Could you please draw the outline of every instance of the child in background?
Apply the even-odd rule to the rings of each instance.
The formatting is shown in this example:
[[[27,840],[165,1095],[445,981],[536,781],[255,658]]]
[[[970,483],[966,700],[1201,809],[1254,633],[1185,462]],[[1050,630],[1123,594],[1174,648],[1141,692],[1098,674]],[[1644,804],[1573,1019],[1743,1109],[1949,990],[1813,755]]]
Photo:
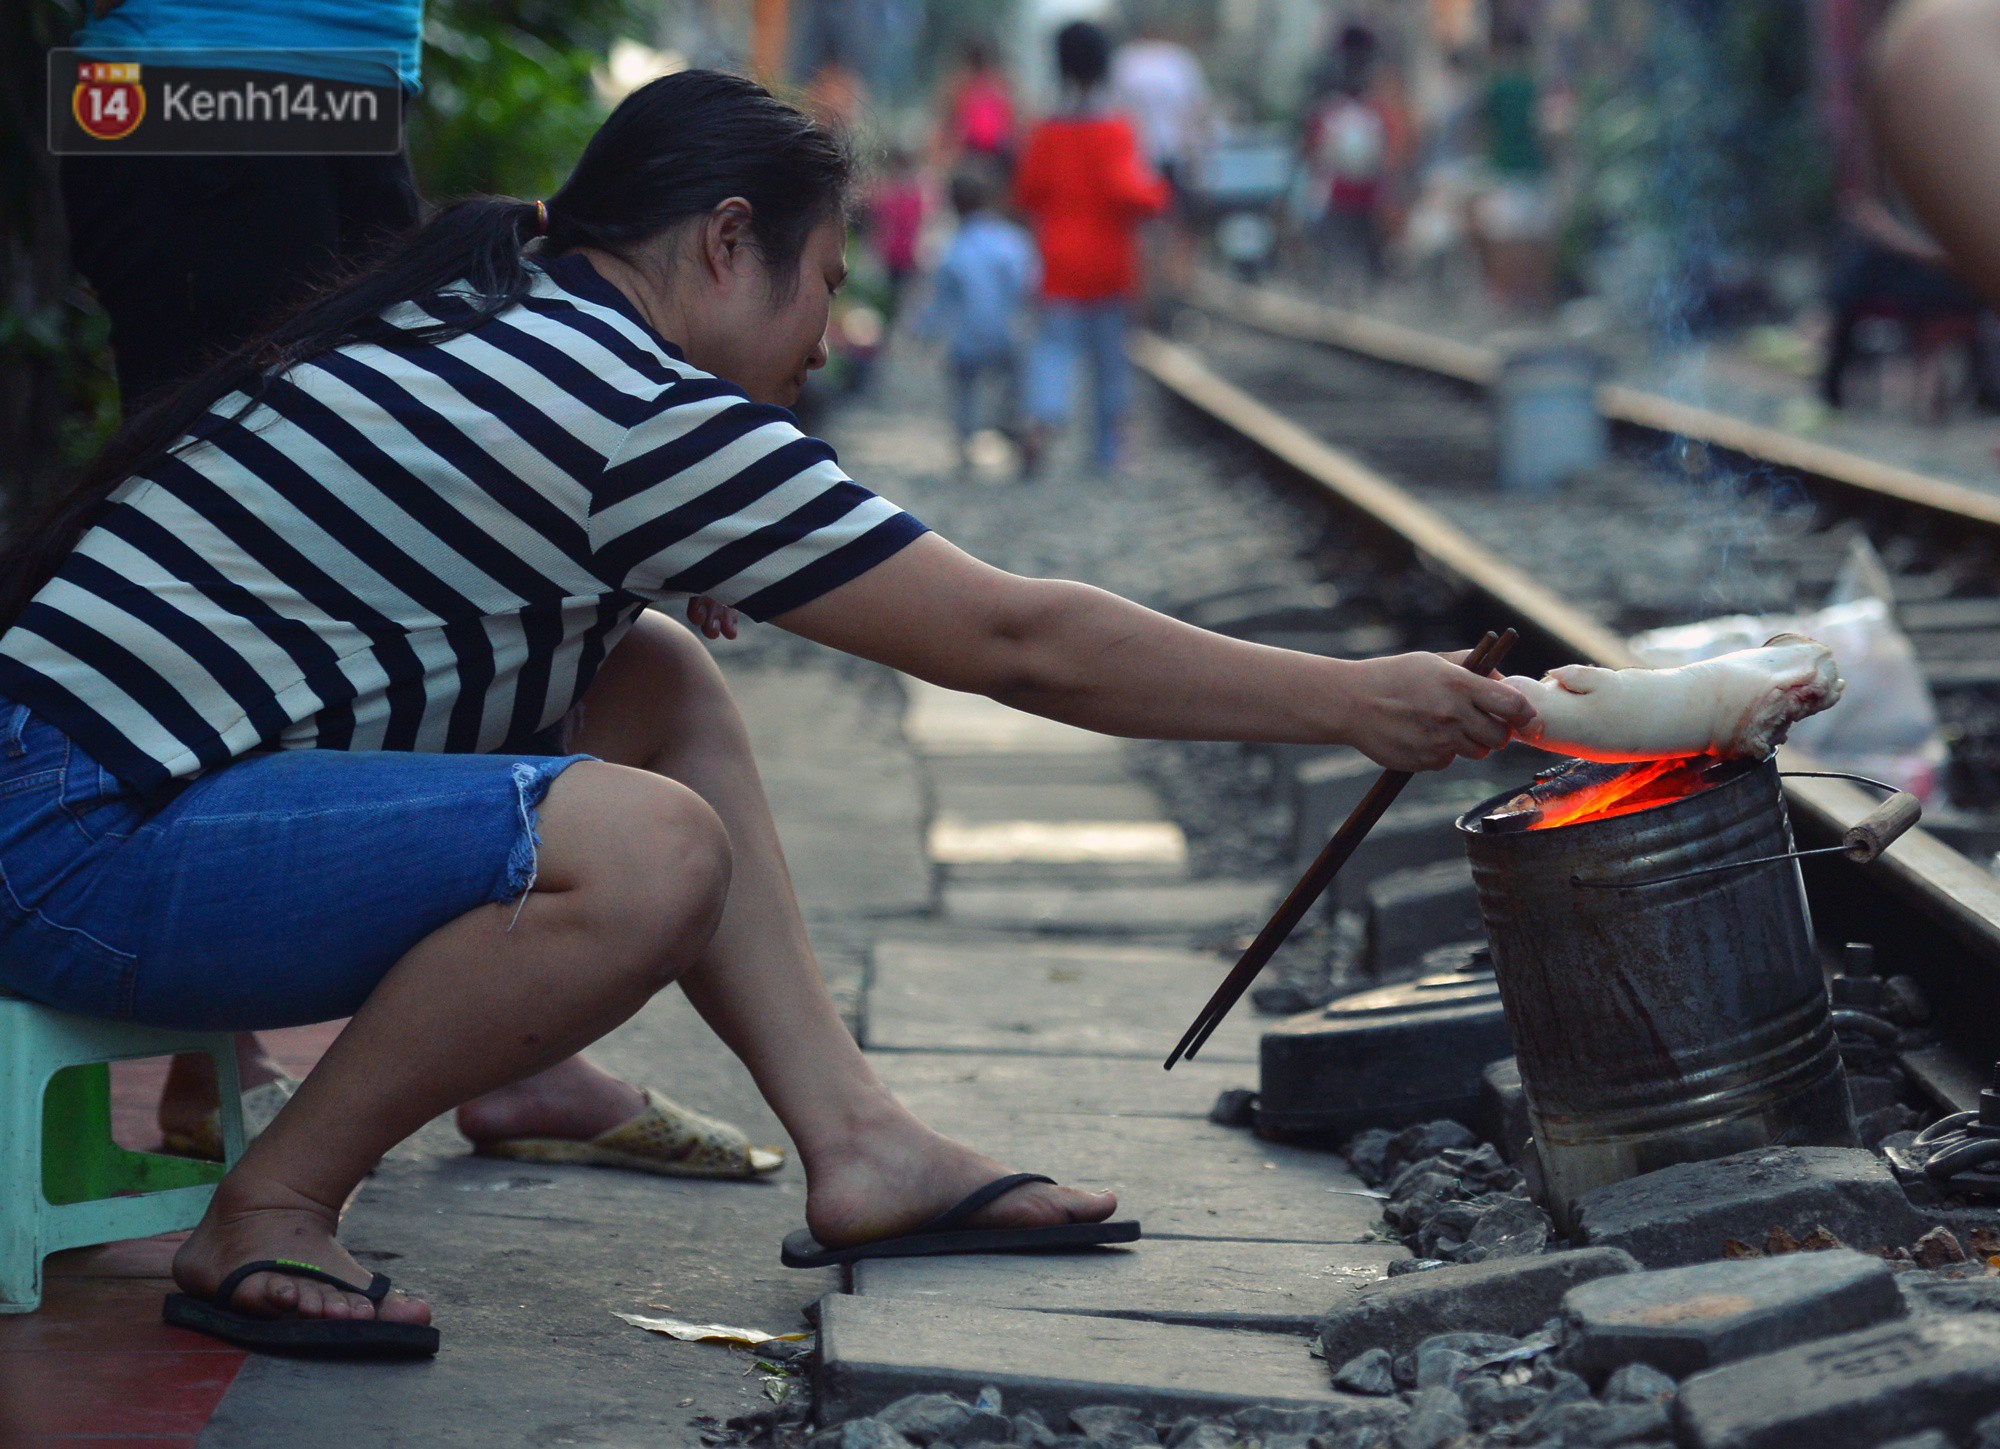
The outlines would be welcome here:
[[[1040,331],[1031,376],[1030,410],[1037,433],[1067,424],[1080,359],[1092,370],[1095,413],[1092,456],[1099,471],[1115,471],[1131,383],[1124,351],[1129,302],[1138,281],[1137,229],[1164,209],[1169,199],[1168,186],[1148,167],[1130,121],[1108,109],[1105,87],[1110,51],[1104,31],[1081,20],[1065,26],[1056,37],[1058,68],[1064,84],[1064,108],[1031,131],[1017,166],[1014,191],[1020,209],[1031,219],[1044,265]]]
[[[943,169],[955,169],[960,162],[980,157],[1006,168],[1016,142],[1016,110],[1011,83],[989,42],[976,38],[963,45],[961,67],[945,87],[941,100],[941,120],[934,146],[934,161]]]
[[[993,210],[1001,185],[992,165],[969,162],[954,175],[950,184],[951,203],[960,220],[935,275],[933,298],[917,325],[920,334],[944,341],[953,385],[953,410],[962,466],[969,462],[968,445],[981,423],[984,383],[990,378],[999,381],[1004,432],[1016,437],[1023,449],[1023,476],[1033,474],[1038,452],[1019,427],[1020,379],[1030,298],[1040,279],[1040,261],[1028,234]]]
[[[915,271],[918,246],[927,212],[925,189],[914,156],[905,148],[897,148],[891,152],[886,173],[871,191],[867,211],[869,240],[889,280],[891,321],[900,306],[907,283]]]

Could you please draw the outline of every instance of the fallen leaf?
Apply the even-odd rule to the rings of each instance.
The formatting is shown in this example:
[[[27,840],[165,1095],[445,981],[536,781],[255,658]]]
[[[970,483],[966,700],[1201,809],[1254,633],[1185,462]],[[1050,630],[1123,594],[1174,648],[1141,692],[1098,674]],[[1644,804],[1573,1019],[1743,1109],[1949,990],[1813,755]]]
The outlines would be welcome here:
[[[1817,1225],[1800,1241],[1799,1246],[1802,1251],[1827,1251],[1841,1248],[1845,1246],[1839,1238],[1823,1225]]]
[[[800,1342],[812,1336],[807,1333],[774,1334],[755,1329],[716,1324],[697,1324],[671,1318],[643,1316],[619,1312],[614,1315],[636,1327],[687,1342],[718,1343],[734,1346],[752,1347],[772,1342],[787,1343]]]
[[[1775,1226],[1769,1230],[1764,1247],[1767,1254],[1773,1256],[1792,1253],[1798,1251],[1800,1246],[1797,1239],[1787,1230],[1781,1226]]]
[[[1724,1242],[1723,1255],[1724,1259],[1748,1259],[1765,1257],[1763,1250],[1738,1239],[1728,1238]]]

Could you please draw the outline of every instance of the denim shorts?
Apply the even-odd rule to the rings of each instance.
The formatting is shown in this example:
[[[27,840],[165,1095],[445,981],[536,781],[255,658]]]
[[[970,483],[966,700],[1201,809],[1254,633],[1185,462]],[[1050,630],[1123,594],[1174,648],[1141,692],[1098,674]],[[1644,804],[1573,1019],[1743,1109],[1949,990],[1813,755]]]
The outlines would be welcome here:
[[[0,989],[62,1010],[186,1029],[257,1031],[351,1015],[398,959],[428,933],[485,904],[518,902],[535,878],[537,809],[557,774],[588,755],[462,755],[305,749],[254,754],[197,777],[164,800],[143,800],[29,708],[0,697]]]

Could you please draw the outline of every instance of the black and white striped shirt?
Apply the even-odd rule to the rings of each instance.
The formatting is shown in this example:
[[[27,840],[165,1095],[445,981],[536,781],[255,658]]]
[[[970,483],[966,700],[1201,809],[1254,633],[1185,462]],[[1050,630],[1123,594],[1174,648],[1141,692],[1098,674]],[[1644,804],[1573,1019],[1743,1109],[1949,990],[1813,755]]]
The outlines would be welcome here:
[[[192,431],[198,441],[120,486],[108,511],[0,641],[0,694],[33,707],[126,783],[148,793],[257,749],[305,747],[469,752],[519,748],[568,711],[646,602],[703,593],[761,620],[790,610],[865,572],[925,531],[915,519],[846,478],[828,445],[801,433],[789,414],[691,366],[580,256],[550,261],[522,304],[445,345],[399,349],[350,345],[290,370],[242,422],[228,422],[243,397],[224,397]],[[418,325],[470,306],[458,288],[388,314],[399,325]]]

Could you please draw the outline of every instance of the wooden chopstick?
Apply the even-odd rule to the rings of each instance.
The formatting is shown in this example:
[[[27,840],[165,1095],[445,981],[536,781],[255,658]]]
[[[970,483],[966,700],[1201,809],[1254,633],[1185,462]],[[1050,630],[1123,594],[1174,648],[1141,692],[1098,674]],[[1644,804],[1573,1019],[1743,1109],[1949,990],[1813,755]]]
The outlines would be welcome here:
[[[1191,1060],[1322,893],[1414,775],[1409,772],[1386,769],[1348,816],[1234,966],[1163,1064],[1168,1071],[1185,1056]],[[1482,675],[1499,666],[1519,637],[1511,627],[1501,634],[1487,633],[1463,663],[1468,670]]]

